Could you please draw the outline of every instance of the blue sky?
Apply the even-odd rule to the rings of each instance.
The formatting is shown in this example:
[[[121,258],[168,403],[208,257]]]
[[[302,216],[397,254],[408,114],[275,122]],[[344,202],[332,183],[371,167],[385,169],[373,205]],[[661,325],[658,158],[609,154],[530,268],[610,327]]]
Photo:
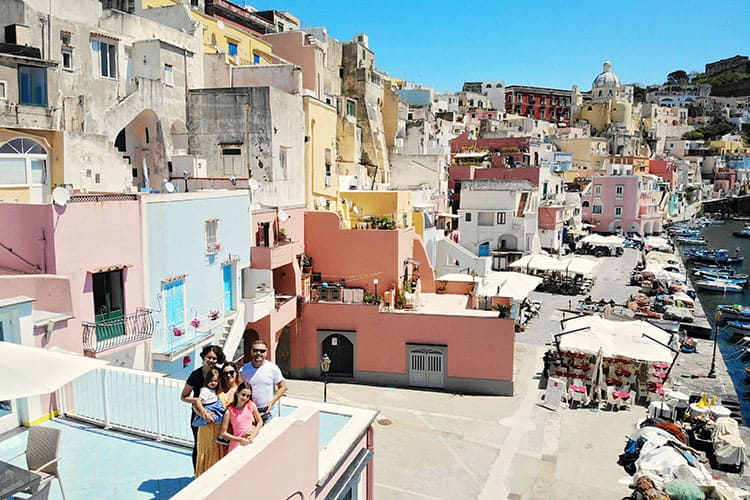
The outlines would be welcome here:
[[[750,4],[746,0],[728,1],[662,0],[621,2],[557,1],[514,2],[477,0],[471,2],[367,0],[324,1],[306,0],[248,1],[259,10],[272,9],[290,12],[300,19],[304,27],[326,26],[330,35],[342,41],[351,40],[356,33],[368,33],[371,50],[375,51],[376,66],[391,75],[443,90],[458,91],[464,81],[503,80],[508,84],[540,86],[568,89],[574,84],[587,91],[607,58],[612,62],[612,69],[624,83],[661,84],[673,70],[703,71],[706,63],[737,55],[750,55]]]

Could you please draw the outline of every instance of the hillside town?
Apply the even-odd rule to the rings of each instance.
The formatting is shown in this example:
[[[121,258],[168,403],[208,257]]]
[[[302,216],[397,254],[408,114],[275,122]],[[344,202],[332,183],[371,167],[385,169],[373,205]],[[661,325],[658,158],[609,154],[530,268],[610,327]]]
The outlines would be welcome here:
[[[710,232],[732,227],[738,239],[750,232],[750,100],[750,58],[718,53],[701,74],[675,69],[660,85],[635,85],[639,75],[617,75],[617,60],[603,61],[568,90],[503,81],[466,81],[459,91],[440,91],[380,69],[365,32],[343,41],[287,11],[257,9],[227,0],[3,0],[0,8],[0,205],[0,351],[12,381],[0,396],[0,499],[26,491],[26,498],[216,498],[249,488],[267,498],[420,498],[521,498],[619,498],[682,483],[701,488],[705,498],[750,498],[750,481],[745,472],[745,375],[741,349],[750,342],[750,311],[741,300],[748,277],[727,266],[741,265],[743,248]],[[460,443],[498,439],[502,444],[463,456],[460,467],[424,441],[451,438],[453,417],[458,428],[479,417],[488,432],[462,438]],[[559,456],[605,469],[581,495],[557,489],[570,466]],[[40,432],[56,449],[37,465],[11,456],[28,449]],[[279,370],[269,387],[257,387],[247,374],[264,366]],[[429,486],[455,470],[458,492],[437,494]],[[234,414],[257,409],[252,430],[240,435]],[[588,430],[598,455],[582,456],[580,441],[566,439]],[[223,391],[221,415],[196,425],[193,416],[204,418]],[[700,294],[723,292],[716,309]],[[129,457],[114,469],[100,470],[112,457]],[[225,435],[230,449],[214,442]],[[203,446],[217,446],[215,459]]]

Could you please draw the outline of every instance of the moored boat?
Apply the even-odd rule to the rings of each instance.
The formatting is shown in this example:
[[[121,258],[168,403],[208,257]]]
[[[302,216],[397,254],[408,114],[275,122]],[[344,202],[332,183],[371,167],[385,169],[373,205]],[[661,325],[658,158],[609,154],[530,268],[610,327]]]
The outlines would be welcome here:
[[[683,250],[683,255],[689,259],[701,262],[705,262],[717,264],[739,264],[743,262],[744,258],[736,252],[734,256],[730,256],[729,251],[726,249],[715,250],[710,248],[704,249],[690,248]]]
[[[738,304],[722,304],[717,306],[717,310],[721,315],[723,319],[728,320],[745,320],[750,321],[750,307],[746,307]]]
[[[744,335],[750,334],[750,321],[740,321],[737,320],[733,321],[728,321],[727,324],[731,331],[735,333],[746,334]]]
[[[701,280],[697,280],[694,284],[697,288],[708,291],[724,292],[725,293],[740,293],[744,291],[743,287],[739,285],[723,281]]]
[[[732,234],[734,237],[743,238],[750,238],[750,229],[744,228],[746,229],[744,229],[740,231],[733,231]]]
[[[699,246],[705,246],[709,243],[702,237],[676,237],[675,240],[676,242],[684,245]]]
[[[730,276],[716,275],[712,275],[709,273],[701,274],[700,276],[702,280],[714,281],[719,282],[726,283],[730,283],[742,286],[746,285],[748,281],[747,277],[744,275],[736,275]]]

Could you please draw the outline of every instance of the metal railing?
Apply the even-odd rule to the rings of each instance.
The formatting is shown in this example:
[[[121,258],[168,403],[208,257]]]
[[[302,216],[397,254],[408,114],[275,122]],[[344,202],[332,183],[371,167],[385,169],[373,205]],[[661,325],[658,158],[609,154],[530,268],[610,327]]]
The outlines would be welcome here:
[[[136,312],[116,319],[100,321],[95,323],[82,322],[83,330],[83,344],[85,352],[98,353],[122,345],[151,338],[154,330],[154,323],[151,309],[137,308]]]
[[[82,376],[72,382],[69,390],[61,390],[62,399],[61,410],[66,416],[104,427],[123,431],[181,445],[192,446],[193,438],[190,426],[191,407],[179,399],[184,382],[176,379],[165,378],[161,374],[120,368],[108,367],[98,369]]]

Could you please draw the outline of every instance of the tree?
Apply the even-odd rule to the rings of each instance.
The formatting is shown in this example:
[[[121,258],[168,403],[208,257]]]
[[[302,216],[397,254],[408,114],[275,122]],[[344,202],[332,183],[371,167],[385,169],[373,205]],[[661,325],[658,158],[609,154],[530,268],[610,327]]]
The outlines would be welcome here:
[[[672,72],[667,75],[667,84],[676,84],[680,85],[688,83],[688,74],[683,70],[677,70]]]

